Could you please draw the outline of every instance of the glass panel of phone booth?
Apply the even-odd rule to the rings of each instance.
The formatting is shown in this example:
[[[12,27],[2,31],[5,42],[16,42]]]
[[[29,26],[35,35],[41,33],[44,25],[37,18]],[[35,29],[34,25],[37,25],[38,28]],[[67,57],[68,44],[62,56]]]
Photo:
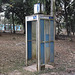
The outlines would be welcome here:
[[[41,42],[40,46],[41,54],[41,64],[48,63],[50,60],[50,41],[49,43],[50,37],[49,38],[50,34],[49,36],[50,32],[50,21],[48,20],[40,20],[40,38]]]
[[[28,35],[27,34],[28,47],[28,60],[36,58],[36,21],[28,21],[27,24],[27,33]]]
[[[44,64],[45,62],[45,56],[44,52],[45,54],[44,49],[44,20],[41,19],[40,22],[40,42],[41,40],[40,46],[41,58],[41,64]]]
[[[27,45],[28,53],[27,51],[28,55],[28,60],[32,59],[32,23],[33,22],[29,21],[27,23],[27,35],[28,33],[27,38],[27,44],[28,46]]]
[[[54,21],[52,20],[50,20],[50,42],[51,40],[50,45],[50,62],[54,62]]]
[[[32,21],[32,59],[36,59],[36,21]]]
[[[50,32],[49,33],[50,28],[50,21],[48,20],[44,20],[44,28],[45,32],[44,30],[45,43],[45,63],[47,64],[49,62],[50,56],[50,44],[49,40],[51,40],[49,38],[50,34],[49,36]]]

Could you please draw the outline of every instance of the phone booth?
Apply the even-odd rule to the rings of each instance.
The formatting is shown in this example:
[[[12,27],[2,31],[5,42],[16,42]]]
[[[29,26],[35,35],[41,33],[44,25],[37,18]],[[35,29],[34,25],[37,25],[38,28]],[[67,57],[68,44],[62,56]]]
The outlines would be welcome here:
[[[27,61],[32,59],[32,53],[33,55],[32,50],[32,40],[33,42],[32,37],[32,22],[33,22],[37,23],[35,24],[36,26],[36,32],[35,30],[36,34],[36,68],[39,72],[42,68],[43,65],[45,67],[46,64],[48,64],[48,62],[54,63],[54,38],[55,40],[54,31],[54,18],[52,16],[48,15],[37,14],[37,15],[26,16],[26,67],[28,63],[29,62]]]

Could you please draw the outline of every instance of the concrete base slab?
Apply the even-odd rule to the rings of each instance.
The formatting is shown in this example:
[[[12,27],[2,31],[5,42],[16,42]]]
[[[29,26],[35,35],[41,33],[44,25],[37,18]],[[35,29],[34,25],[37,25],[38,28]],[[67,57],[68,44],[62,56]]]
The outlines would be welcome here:
[[[28,66],[24,68],[26,71],[30,71],[33,72],[37,71],[37,68],[35,63],[34,65]]]
[[[54,66],[46,64],[45,67],[46,69],[50,68],[48,69],[54,69]]]
[[[24,68],[26,71],[36,72],[37,70],[37,65],[35,63],[34,65],[28,66]],[[55,68],[51,65],[46,64],[45,67],[46,69],[50,68],[48,69],[52,69]]]

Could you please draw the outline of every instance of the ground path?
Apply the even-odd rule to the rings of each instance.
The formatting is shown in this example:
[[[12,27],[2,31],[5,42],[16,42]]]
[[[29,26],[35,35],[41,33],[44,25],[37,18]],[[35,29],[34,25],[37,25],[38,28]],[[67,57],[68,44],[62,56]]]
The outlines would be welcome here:
[[[75,37],[73,37],[73,41],[69,41],[71,40],[68,38],[64,38],[67,40],[56,40],[55,43],[55,69],[51,70],[43,71],[39,73],[36,72],[36,73],[29,72],[24,70],[25,64],[25,35],[21,34],[7,34],[3,33],[1,37],[0,35],[0,75],[75,75]]]

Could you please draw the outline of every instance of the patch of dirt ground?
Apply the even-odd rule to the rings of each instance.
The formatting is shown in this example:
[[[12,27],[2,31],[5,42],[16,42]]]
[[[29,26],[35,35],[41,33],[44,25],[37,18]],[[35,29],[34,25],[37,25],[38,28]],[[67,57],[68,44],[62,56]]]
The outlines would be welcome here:
[[[25,35],[21,34],[14,34],[2,33],[2,35],[0,37],[0,75],[41,75],[39,74],[44,75],[75,75],[75,36],[72,37],[73,41],[70,41],[69,38],[67,38],[64,40],[56,40],[55,43],[55,63],[54,67],[56,68],[52,69],[48,69],[40,72],[31,73],[33,72],[26,71],[22,68],[25,67]]]

